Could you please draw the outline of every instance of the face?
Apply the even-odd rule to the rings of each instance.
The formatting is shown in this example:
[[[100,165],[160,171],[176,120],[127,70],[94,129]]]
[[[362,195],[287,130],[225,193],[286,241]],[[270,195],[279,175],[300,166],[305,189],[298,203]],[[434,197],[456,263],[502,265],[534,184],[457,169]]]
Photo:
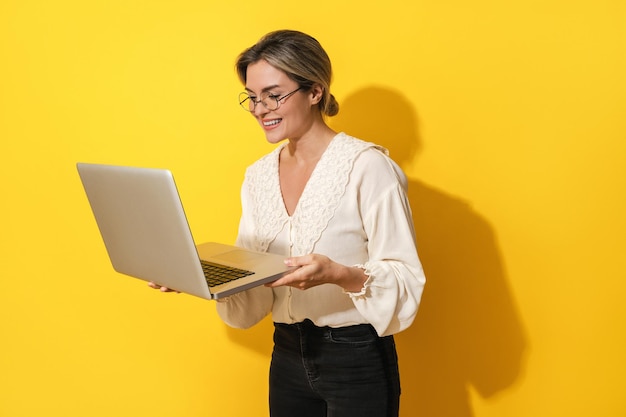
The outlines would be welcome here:
[[[314,88],[310,91],[300,90],[279,101],[279,107],[275,110],[269,110],[261,103],[257,104],[252,114],[266,134],[267,140],[271,143],[277,143],[285,139],[297,140],[308,132],[311,128],[321,117],[317,104],[321,95],[317,93],[318,88]],[[289,78],[285,72],[274,67],[265,61],[262,60],[248,66],[247,75],[246,90],[251,98],[258,101],[262,93],[268,93],[274,97],[282,97],[299,88],[297,83]]]

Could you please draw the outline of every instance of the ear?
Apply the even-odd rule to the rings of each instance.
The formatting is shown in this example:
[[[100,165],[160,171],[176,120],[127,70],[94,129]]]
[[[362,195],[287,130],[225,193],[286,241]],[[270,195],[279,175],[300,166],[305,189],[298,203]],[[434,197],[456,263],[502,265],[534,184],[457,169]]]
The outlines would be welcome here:
[[[324,93],[324,89],[321,85],[316,83],[311,87],[310,91],[310,95],[311,105],[316,105],[322,100]]]

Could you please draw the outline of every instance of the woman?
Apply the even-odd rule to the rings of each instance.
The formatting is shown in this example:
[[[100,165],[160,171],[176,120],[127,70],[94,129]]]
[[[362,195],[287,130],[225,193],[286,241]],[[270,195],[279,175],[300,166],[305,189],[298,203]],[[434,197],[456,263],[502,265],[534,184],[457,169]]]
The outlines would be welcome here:
[[[256,119],[270,143],[281,145],[247,169],[241,193],[242,211],[237,244],[250,249],[285,254],[287,264],[298,268],[274,282],[227,298],[217,303],[217,312],[228,325],[240,328],[250,327],[271,313],[275,323],[274,346],[270,371],[270,412],[273,417],[314,416],[398,416],[400,390],[396,351],[392,335],[407,328],[415,317],[425,280],[416,250],[410,209],[406,194],[407,178],[381,147],[334,131],[325,123],[325,117],[337,114],[339,107],[330,91],[331,63],[325,51],[315,39],[301,32],[283,30],[269,33],[238,57],[236,69],[246,91],[240,95],[240,103]]]

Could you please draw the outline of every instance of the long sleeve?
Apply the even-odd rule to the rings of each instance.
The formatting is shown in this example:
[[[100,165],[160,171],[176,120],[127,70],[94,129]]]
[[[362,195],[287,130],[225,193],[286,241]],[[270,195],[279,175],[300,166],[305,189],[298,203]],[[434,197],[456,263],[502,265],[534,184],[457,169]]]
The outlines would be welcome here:
[[[399,185],[379,197],[377,202],[371,206],[364,220],[364,226],[369,237],[368,244],[369,259],[365,263],[357,266],[364,268],[368,278],[362,291],[358,293],[348,293],[357,309],[366,320],[371,323],[381,336],[399,332],[410,326],[416,315],[425,281],[424,274],[416,252],[410,208],[406,200],[405,190]]]
[[[232,327],[245,329],[251,327],[259,322],[271,311],[272,303],[272,290],[263,286],[259,286],[231,296],[218,300],[216,304],[218,314],[225,323]]]

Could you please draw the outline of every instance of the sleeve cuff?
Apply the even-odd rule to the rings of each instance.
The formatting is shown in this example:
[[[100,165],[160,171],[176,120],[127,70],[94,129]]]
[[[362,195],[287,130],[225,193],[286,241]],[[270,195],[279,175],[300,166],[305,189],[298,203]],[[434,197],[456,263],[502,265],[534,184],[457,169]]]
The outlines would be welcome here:
[[[359,264],[354,265],[354,267],[362,269],[367,276],[367,278],[363,285],[362,289],[357,292],[350,292],[343,289],[344,294],[348,295],[352,298],[362,297],[366,296],[369,287],[371,283],[372,279],[371,271],[365,266],[367,265]]]

